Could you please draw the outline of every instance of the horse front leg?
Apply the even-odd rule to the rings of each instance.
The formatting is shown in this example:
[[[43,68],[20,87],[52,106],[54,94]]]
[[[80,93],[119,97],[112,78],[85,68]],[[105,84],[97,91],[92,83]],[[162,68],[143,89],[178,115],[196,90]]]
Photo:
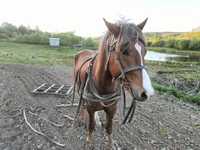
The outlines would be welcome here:
[[[92,134],[95,128],[95,120],[94,115],[95,111],[88,109],[87,108],[89,119],[87,130],[87,134],[86,139],[87,144],[92,144]]]
[[[107,136],[108,144],[108,146],[107,144],[109,150],[112,149],[112,134],[111,136],[112,132],[113,119],[116,112],[117,106],[116,108],[116,104],[114,105],[113,105],[110,107],[105,109],[106,115],[106,125],[105,127]]]

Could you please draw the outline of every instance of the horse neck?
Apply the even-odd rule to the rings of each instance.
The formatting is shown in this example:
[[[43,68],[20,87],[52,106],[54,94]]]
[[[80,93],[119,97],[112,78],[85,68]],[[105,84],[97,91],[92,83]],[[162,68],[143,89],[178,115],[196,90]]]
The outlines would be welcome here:
[[[105,45],[105,39],[101,44],[99,48],[98,54],[96,60],[95,64],[94,65],[94,75],[95,83],[98,90],[99,88],[101,92],[103,89],[103,93],[105,91],[112,91],[113,84],[112,82],[112,78],[110,74],[108,69],[106,68],[107,62],[108,56],[107,47]]]

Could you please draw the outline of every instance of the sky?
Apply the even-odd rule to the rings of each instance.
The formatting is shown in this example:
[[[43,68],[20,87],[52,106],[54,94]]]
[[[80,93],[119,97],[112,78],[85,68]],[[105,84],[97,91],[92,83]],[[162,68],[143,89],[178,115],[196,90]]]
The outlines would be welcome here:
[[[149,18],[147,23],[144,29],[144,32],[164,32],[168,31],[175,32],[185,32],[190,31],[194,28],[200,26],[200,0],[0,0],[0,24],[4,22],[8,22],[18,26],[22,24],[33,28],[38,27],[43,31],[54,32],[66,32],[71,31],[75,32],[75,34],[87,37],[92,36],[94,37],[102,35],[106,30],[104,23],[102,18],[106,18],[107,21],[114,22],[120,18],[124,17],[130,20],[130,22],[137,24],[143,21],[147,17]]]

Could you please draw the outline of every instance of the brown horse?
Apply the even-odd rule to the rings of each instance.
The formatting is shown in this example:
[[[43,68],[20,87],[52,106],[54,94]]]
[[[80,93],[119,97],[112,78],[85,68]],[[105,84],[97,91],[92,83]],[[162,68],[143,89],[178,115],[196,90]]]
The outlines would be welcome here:
[[[153,89],[148,75],[145,69],[144,64],[144,57],[146,53],[145,42],[142,30],[146,23],[147,19],[141,23],[137,25],[130,23],[124,22],[114,23],[116,24],[110,23],[104,19],[105,25],[107,26],[108,30],[100,44],[98,52],[88,50],[82,51],[75,56],[75,76],[79,79],[76,79],[76,85],[78,85],[78,90],[80,95],[83,100],[81,103],[82,107],[84,105],[88,113],[89,117],[88,129],[86,141],[91,144],[92,133],[95,127],[95,112],[103,109],[106,113],[106,123],[105,127],[108,139],[109,146],[111,146],[112,140],[111,136],[112,130],[112,121],[117,109],[117,100],[119,95],[119,83],[123,83],[124,86],[135,99],[140,101],[144,101],[153,94]]]

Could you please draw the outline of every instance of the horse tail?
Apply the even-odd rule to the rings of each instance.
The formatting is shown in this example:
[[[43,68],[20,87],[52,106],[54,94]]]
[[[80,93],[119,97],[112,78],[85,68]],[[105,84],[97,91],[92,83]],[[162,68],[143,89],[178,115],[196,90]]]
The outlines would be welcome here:
[[[76,67],[78,59],[78,56],[80,55],[76,54],[75,57],[74,61],[75,59],[74,64],[74,79],[73,88],[72,99],[72,103],[71,101],[72,105],[73,105],[75,97],[76,87],[78,79],[78,75],[79,77],[78,72],[80,71],[76,71]]]

